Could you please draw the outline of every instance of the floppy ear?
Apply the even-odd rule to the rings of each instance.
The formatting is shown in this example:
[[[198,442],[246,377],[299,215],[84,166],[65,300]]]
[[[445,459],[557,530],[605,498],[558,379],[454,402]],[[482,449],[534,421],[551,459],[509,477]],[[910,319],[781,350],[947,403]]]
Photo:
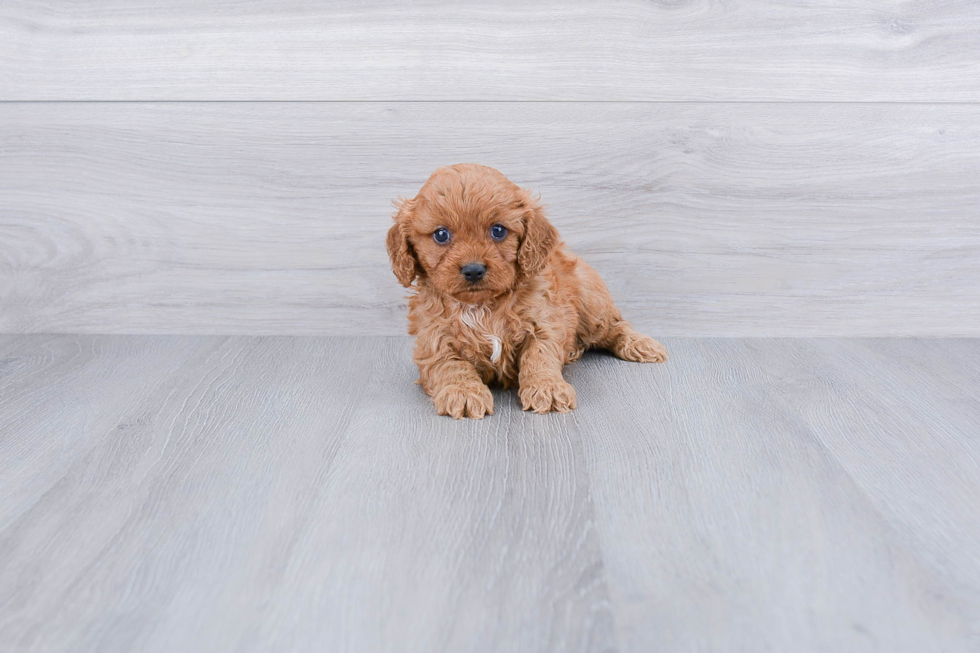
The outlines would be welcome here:
[[[559,233],[544,216],[543,207],[526,192],[523,202],[526,209],[524,225],[525,229],[518,253],[518,265],[523,279],[528,279],[536,275],[544,266],[549,256],[559,244]]]
[[[421,276],[421,269],[412,246],[408,239],[408,231],[407,224],[411,217],[411,211],[414,206],[413,200],[400,200],[396,204],[398,210],[394,216],[395,223],[388,231],[386,244],[393,272],[400,283],[405,287],[409,287],[417,276]]]

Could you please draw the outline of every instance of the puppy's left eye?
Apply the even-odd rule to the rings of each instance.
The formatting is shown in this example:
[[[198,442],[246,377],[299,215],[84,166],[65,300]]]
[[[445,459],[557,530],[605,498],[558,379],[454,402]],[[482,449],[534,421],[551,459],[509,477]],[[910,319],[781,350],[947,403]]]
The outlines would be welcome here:
[[[490,234],[491,232],[491,237],[495,240],[503,240],[506,236],[508,232],[507,228],[500,224],[496,224],[491,227]]]

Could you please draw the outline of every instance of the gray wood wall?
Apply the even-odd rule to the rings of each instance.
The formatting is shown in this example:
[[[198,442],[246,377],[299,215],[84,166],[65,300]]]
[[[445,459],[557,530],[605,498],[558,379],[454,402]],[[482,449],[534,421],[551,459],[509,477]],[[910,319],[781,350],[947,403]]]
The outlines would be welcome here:
[[[434,167],[471,160],[496,166],[518,183],[538,190],[566,241],[601,272],[629,318],[658,335],[877,335],[980,336],[980,2],[738,1],[376,2],[249,1],[230,3],[112,0],[76,3],[7,0],[0,4],[0,332],[403,334],[404,292],[389,272],[383,241],[395,195],[412,195]]]

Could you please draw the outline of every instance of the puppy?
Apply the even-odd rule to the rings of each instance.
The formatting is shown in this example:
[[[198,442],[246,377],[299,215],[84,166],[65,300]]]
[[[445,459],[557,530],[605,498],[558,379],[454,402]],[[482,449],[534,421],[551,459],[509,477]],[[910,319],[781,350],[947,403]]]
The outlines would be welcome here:
[[[479,419],[493,412],[493,398],[487,384],[495,381],[505,388],[517,384],[522,408],[539,413],[566,412],[576,407],[576,392],[562,377],[563,365],[579,358],[588,347],[605,348],[621,359],[639,362],[665,362],[668,354],[659,342],[635,331],[621,316],[600,276],[587,264],[564,247],[555,228],[546,220],[540,203],[494,168],[473,164],[460,164],[437,169],[414,198],[397,202],[394,223],[387,235],[387,248],[395,276],[405,288],[418,281],[409,301],[409,333],[416,336],[414,355],[422,388],[432,398],[438,414]]]

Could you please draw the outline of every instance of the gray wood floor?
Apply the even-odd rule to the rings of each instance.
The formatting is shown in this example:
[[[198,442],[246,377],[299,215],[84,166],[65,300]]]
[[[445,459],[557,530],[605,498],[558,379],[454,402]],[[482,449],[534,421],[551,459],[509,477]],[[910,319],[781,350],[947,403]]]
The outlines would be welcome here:
[[[496,392],[497,414],[484,420],[460,422],[437,417],[417,386],[407,338],[35,336],[0,336],[0,651],[490,651],[977,651],[980,637],[980,340],[716,340],[666,339],[672,359],[663,366],[640,366],[595,353],[566,369],[578,391],[580,408],[570,415],[535,416],[521,412],[512,393]]]

